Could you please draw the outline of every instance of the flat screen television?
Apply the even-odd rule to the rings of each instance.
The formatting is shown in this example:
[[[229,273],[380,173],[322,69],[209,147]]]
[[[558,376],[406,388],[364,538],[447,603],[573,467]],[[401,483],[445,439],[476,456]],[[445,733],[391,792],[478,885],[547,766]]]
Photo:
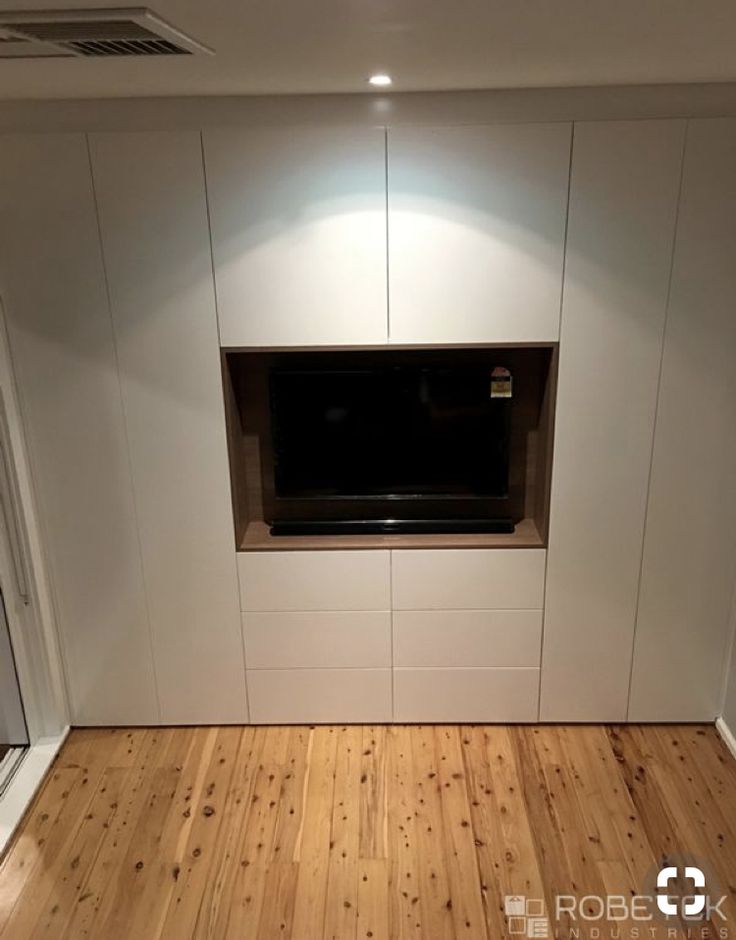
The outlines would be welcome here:
[[[426,520],[425,530],[443,529],[438,523],[458,517],[487,529],[491,516],[499,524],[499,508],[509,493],[509,460],[512,399],[491,397],[491,369],[487,363],[446,364],[408,361],[348,368],[272,368],[269,373],[269,388],[275,517],[294,517],[293,511],[279,512],[291,503],[304,507],[324,502],[323,510],[316,513],[324,522],[399,519]],[[500,530],[508,530],[510,521],[500,516]]]

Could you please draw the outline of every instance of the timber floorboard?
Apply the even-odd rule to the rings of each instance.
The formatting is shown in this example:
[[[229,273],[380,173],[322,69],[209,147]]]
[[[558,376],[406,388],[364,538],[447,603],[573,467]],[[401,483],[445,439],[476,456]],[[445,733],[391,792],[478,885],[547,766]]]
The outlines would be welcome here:
[[[736,935],[736,763],[711,725],[577,726],[428,725],[424,726],[333,726],[77,729],[69,736],[0,865],[0,937],[4,940],[32,938],[249,940],[255,938],[388,940],[393,938],[495,940],[525,936],[599,940],[725,940]],[[719,911],[692,923],[597,919],[598,898],[650,894],[659,867],[680,862],[703,866],[710,890],[727,897]],[[523,896],[533,903],[521,918],[506,912],[506,896]],[[577,898],[577,913],[554,916],[559,894]]]

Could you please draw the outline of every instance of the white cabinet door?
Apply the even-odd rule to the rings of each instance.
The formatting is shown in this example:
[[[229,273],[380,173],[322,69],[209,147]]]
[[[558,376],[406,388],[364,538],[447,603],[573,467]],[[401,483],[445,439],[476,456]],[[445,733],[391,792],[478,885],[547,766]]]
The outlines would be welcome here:
[[[248,669],[361,668],[391,667],[391,611],[264,611],[243,613],[242,620]]]
[[[387,338],[385,133],[383,129],[294,127],[288,128],[249,127],[205,130],[204,142],[221,342],[223,346],[299,346],[385,343]]]
[[[390,668],[276,669],[248,670],[248,687],[253,724],[363,723],[384,723],[392,721],[392,672]]]
[[[657,417],[633,668],[629,718],[635,721],[711,721],[720,714],[736,555],[736,120],[692,120],[688,132]]]
[[[629,680],[657,390],[685,127],[679,120],[579,124],[575,129],[559,367],[546,593],[540,715],[542,720],[620,721],[626,718]]]
[[[83,134],[4,136],[0,142],[0,282],[18,380],[55,601],[73,724],[153,724],[159,721],[139,546],[120,392],[99,242],[87,146]]]
[[[389,223],[390,341],[397,343],[499,343],[556,341],[558,337],[570,151],[571,125],[565,123],[482,127],[401,128],[390,129],[388,157]]]
[[[495,610],[397,610],[392,613],[394,665],[398,667],[539,667],[542,626],[542,611],[517,609]]]
[[[248,611],[332,611],[389,610],[391,606],[391,572],[390,553],[384,550],[336,551],[238,552],[238,561],[242,609]]]
[[[92,135],[90,145],[121,380],[162,718],[165,723],[239,722],[248,720],[218,344],[199,133],[105,133]]]
[[[407,668],[394,668],[394,721],[399,722],[507,723],[514,722],[536,722],[538,712],[539,668]]]
[[[392,606],[396,610],[510,609],[541,609],[543,604],[545,569],[545,549],[475,549],[405,550],[393,550],[391,557]]]

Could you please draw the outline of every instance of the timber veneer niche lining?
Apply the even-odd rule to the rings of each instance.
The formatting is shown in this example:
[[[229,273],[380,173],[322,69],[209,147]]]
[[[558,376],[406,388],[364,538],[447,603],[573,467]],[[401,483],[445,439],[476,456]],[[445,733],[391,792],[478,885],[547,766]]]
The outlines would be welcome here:
[[[272,464],[268,394],[268,370],[275,365],[301,367],[314,364],[343,367],[384,353],[396,355],[396,348],[335,350],[223,350],[222,363],[236,549],[242,551],[392,548],[544,548],[547,540],[557,362],[557,344],[516,347],[459,347],[455,349],[428,348],[414,351],[428,356],[452,356],[453,363],[487,354],[489,363],[506,364],[514,378],[514,390],[509,483],[509,504],[517,527],[512,534],[349,535],[330,536],[271,536],[268,524],[269,506],[274,500],[271,470]]]

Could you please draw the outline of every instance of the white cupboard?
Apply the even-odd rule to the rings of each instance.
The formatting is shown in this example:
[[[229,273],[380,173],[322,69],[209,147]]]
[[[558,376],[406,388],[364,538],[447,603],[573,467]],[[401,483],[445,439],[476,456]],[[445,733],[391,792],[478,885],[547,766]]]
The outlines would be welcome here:
[[[542,549],[451,549],[429,550],[396,550],[392,555],[392,596],[394,609],[541,609],[543,605],[546,552]]]
[[[72,720],[74,724],[156,724],[160,717],[156,692],[128,448],[100,247],[86,139],[80,134],[4,136],[0,142],[0,280],[23,411],[65,665]]]
[[[393,128],[389,129],[388,168],[390,341],[396,343],[510,343],[554,341],[558,340],[570,155],[571,124],[550,124],[423,128]]]
[[[248,670],[248,682],[252,722],[257,724],[362,723],[372,724],[392,721],[392,674],[390,668],[371,669],[324,669]]]
[[[383,550],[331,551],[294,551],[240,552],[238,556],[242,609],[246,611],[331,611],[389,610],[391,606],[390,552]]]
[[[640,121],[580,124],[575,127],[560,350],[543,647],[540,718],[547,721],[622,721],[626,714],[658,382],[685,129],[684,121]]]
[[[166,723],[216,723],[248,721],[222,392],[200,135],[195,132],[92,134],[89,143],[117,354],[162,721]]]
[[[531,721],[537,718],[545,550],[398,550],[242,552],[238,553],[251,720],[255,722],[352,721]]]
[[[736,119],[716,119],[689,122],[658,408],[633,667],[629,719],[635,721],[711,721],[721,713],[722,679],[728,654],[736,550]]]
[[[247,347],[380,344],[387,340],[385,131],[381,128],[254,127],[209,129],[203,133],[221,344],[227,347]]]
[[[463,723],[472,722],[514,723],[536,722],[538,713],[539,668],[395,668],[394,673],[394,720],[398,722],[442,722]]]
[[[542,627],[542,609],[515,609],[485,610],[461,609],[457,610],[396,610],[393,614],[393,661],[396,666],[421,667],[539,667]]]
[[[339,611],[321,610],[317,611],[271,611],[243,613],[242,620],[249,669],[328,668],[374,668],[391,666],[391,611]]]
[[[332,551],[238,552],[242,610],[242,621],[247,663],[247,680],[251,721],[255,723],[354,722],[383,722],[392,721],[391,582],[389,550]]]
[[[539,669],[546,552],[542,549],[395,550],[391,552],[393,621],[394,721],[482,721],[486,722],[535,721],[538,715]]]
[[[361,721],[710,721],[720,712],[736,556],[736,442],[736,119],[577,123],[572,154],[570,124],[390,129],[359,128],[226,128],[192,132],[7,135],[0,142],[0,288],[17,376],[75,724]],[[223,408],[220,347],[267,347],[553,343],[560,340],[549,548],[508,549],[353,550],[235,552]]]

